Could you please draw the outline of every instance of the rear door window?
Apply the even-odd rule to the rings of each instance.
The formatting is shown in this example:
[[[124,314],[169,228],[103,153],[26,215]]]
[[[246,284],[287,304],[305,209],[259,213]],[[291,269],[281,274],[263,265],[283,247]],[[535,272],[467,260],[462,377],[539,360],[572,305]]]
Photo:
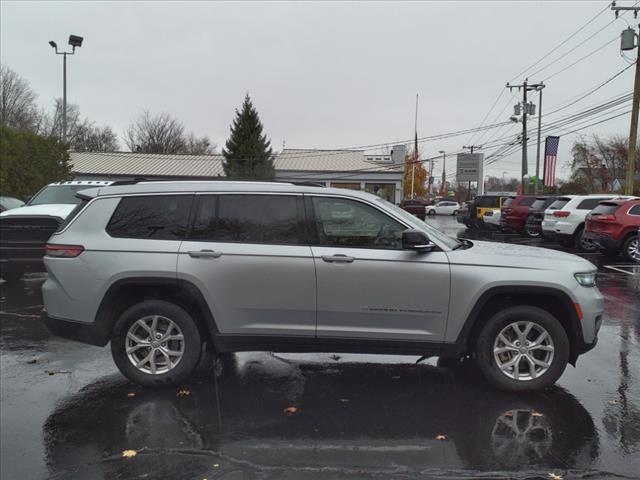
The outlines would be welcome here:
[[[193,196],[189,195],[154,195],[150,196],[134,196],[122,198],[107,226],[106,231],[111,237],[124,238],[166,240],[182,240],[186,234]]]
[[[578,207],[576,208],[579,210],[591,210],[595,208],[601,201],[606,200],[608,199],[606,198],[589,198],[591,199],[586,199],[579,203]]]
[[[188,237],[192,240],[197,240],[234,243],[277,244],[301,245],[305,243],[302,200],[299,196],[291,195],[205,195],[200,196],[192,230]]]

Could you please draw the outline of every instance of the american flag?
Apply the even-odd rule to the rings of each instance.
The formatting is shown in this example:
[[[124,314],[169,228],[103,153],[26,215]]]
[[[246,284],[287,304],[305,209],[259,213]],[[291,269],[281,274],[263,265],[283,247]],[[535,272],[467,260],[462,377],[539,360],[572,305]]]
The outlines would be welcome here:
[[[543,180],[544,187],[545,186],[555,187],[556,183],[556,171],[557,155],[559,143],[559,136],[548,136],[545,141],[544,173]]]

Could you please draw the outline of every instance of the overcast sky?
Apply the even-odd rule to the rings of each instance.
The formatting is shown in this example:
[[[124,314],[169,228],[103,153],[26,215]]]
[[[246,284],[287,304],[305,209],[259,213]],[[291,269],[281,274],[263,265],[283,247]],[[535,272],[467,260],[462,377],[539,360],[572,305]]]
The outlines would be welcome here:
[[[618,36],[632,18],[631,13],[613,23],[614,13],[605,10],[575,37],[527,72],[519,74],[606,8],[607,2],[373,2],[276,2],[53,2],[11,2],[1,1],[1,61],[30,81],[43,106],[50,106],[62,90],[62,58],[53,54],[49,39],[65,46],[69,33],[86,37],[83,46],[68,61],[68,99],[80,106],[82,114],[97,123],[111,126],[121,138],[126,125],[144,110],[169,113],[180,119],[191,132],[208,135],[221,148],[229,134],[229,125],[246,92],[250,94],[276,151],[285,143],[290,148],[338,148],[389,143],[414,138],[415,95],[419,93],[418,136],[423,137],[477,127],[509,79],[518,82],[577,46],[573,51],[529,79],[547,83],[543,100],[546,112],[601,83],[629,64],[620,56]],[[633,67],[593,94],[548,118],[550,122],[632,91]],[[436,155],[439,150],[455,152],[472,139],[476,144],[509,135],[505,141],[515,138],[519,125],[514,125],[473,137],[469,134],[420,144],[422,157]],[[563,135],[568,131],[630,109],[630,102],[616,109],[553,132],[561,136],[560,159],[566,163],[577,134]],[[628,136],[629,114],[578,133]],[[484,169],[486,174],[518,176],[520,150]],[[506,90],[486,123],[509,120],[516,99]],[[557,75],[549,77],[609,42],[610,44]],[[535,146],[529,149],[530,170],[535,170]],[[618,5],[632,5],[631,1],[619,1]],[[567,177],[567,168],[558,173]]]

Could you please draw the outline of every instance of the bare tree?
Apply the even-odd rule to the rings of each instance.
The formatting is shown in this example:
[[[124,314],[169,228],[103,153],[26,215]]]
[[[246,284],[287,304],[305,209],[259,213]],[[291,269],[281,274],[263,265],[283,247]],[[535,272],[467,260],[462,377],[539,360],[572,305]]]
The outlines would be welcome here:
[[[37,95],[32,89],[29,83],[17,73],[4,65],[0,65],[0,124],[11,127],[11,128],[33,130],[37,129],[38,121],[38,110],[35,103]]]
[[[75,151],[82,152],[113,152],[118,150],[118,145],[117,136],[110,127],[106,126],[101,127],[92,125],[83,125],[76,133],[72,146]]]
[[[186,142],[184,132],[184,126],[175,118],[166,113],[156,115],[152,115],[146,110],[139,118],[129,125],[125,133],[125,142],[129,149],[134,152],[155,153],[183,153],[186,148]]]
[[[197,137],[193,134],[186,135],[184,125],[174,117],[166,113],[154,115],[145,110],[136,120],[129,125],[125,133],[125,142],[128,148],[133,152],[175,154],[189,154],[200,155],[213,153],[216,147],[207,136]]]

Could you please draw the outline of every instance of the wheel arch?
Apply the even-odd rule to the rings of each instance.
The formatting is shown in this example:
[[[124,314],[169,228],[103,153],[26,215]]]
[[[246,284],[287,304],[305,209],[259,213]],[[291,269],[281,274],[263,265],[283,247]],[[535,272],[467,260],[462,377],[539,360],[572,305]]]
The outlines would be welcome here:
[[[459,354],[471,352],[480,331],[488,319],[499,311],[512,306],[531,306],[543,309],[555,317],[563,327],[569,340],[570,346],[569,362],[574,365],[584,342],[582,328],[573,301],[564,291],[548,287],[528,286],[499,286],[491,288],[482,294],[470,312],[455,342]]]
[[[95,320],[95,325],[98,329],[102,345],[107,345],[112,335],[114,326],[117,320],[124,311],[131,306],[142,301],[156,299],[174,303],[182,308],[190,314],[197,324],[203,339],[212,342],[215,335],[218,331],[215,321],[202,293],[197,286],[188,281],[171,278],[153,277],[134,277],[119,280],[113,283],[104,295],[97,312]]]

